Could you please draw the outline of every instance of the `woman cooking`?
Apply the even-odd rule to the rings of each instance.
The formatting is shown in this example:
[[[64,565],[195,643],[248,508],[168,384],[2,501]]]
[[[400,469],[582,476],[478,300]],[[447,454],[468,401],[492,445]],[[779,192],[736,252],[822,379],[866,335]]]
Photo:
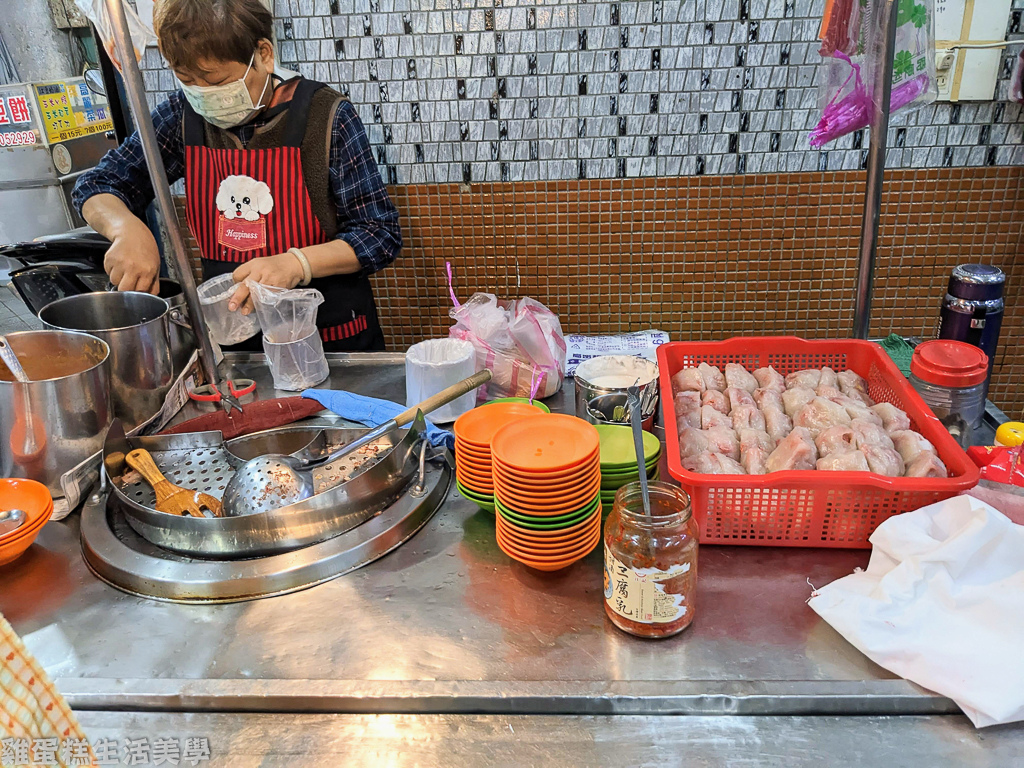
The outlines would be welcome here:
[[[153,111],[152,117],[170,182],[185,179],[187,222],[201,252],[205,280],[230,271],[238,285],[229,307],[247,314],[253,309],[245,279],[283,288],[310,285],[325,294],[317,320],[326,351],[381,350],[385,347],[368,276],[394,261],[402,245],[398,213],[388,197],[359,117],[350,102],[325,85],[299,77],[286,81],[274,74],[273,19],[260,0],[164,0],[156,5],[155,26],[161,51],[182,87]],[[103,265],[117,289],[157,292],[161,259],[155,239],[141,217],[154,195],[137,132],[80,178],[73,192],[73,203],[92,227],[112,241]],[[258,349],[258,337],[239,347]]]

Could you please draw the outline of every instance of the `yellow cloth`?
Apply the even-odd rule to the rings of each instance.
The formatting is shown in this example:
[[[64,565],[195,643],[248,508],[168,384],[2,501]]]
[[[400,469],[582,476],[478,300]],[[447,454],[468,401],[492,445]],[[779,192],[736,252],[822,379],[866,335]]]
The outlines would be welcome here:
[[[31,655],[6,619],[0,614],[0,736],[3,740],[3,755],[0,759],[3,767],[28,765],[91,766],[95,765],[95,758],[72,711],[35,658]],[[56,741],[55,763],[45,756]],[[21,762],[27,748],[28,762]]]

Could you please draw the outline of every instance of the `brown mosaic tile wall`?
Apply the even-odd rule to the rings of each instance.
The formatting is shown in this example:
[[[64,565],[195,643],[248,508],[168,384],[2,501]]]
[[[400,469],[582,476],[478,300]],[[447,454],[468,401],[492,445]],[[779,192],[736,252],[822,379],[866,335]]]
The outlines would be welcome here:
[[[742,334],[792,334],[812,338],[847,337],[851,334],[858,241],[864,190],[864,172],[838,172],[482,184],[402,185],[390,189],[401,214],[406,246],[397,264],[374,279],[382,323],[391,348],[402,349],[423,338],[445,336],[451,323],[444,262],[453,263],[455,293],[463,300],[478,289],[504,297],[533,296],[559,313],[565,331],[597,334],[659,327],[676,339],[714,340]],[[999,265],[1007,274],[1007,308],[992,390],[993,400],[1016,417],[1024,416],[1024,341],[1024,168],[956,168],[888,171],[883,202],[871,334],[935,335],[939,306],[952,267],[968,260]]]

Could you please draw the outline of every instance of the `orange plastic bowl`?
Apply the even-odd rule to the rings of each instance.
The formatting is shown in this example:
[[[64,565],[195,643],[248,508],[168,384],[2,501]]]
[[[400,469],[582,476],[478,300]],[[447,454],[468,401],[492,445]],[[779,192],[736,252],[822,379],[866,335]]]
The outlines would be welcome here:
[[[53,499],[45,485],[33,480],[17,478],[5,478],[0,480],[0,509],[22,509],[26,514],[26,520],[21,529],[31,528],[42,515],[52,513]]]
[[[465,471],[479,476],[488,482],[492,482],[493,472],[491,466],[481,466],[470,462],[466,460],[456,458],[456,470],[460,472]]]
[[[600,491],[600,480],[598,479],[570,494],[526,494],[498,479],[494,481],[495,493],[511,511],[527,514],[538,514],[542,516],[550,516],[558,514],[568,514],[575,511],[580,511],[597,497]]]
[[[489,462],[493,459],[490,449],[483,449],[469,445],[457,439],[455,446],[456,455],[466,455]]]
[[[491,473],[493,465],[490,461],[462,453],[456,453],[456,463],[460,465],[465,465],[482,472]]]
[[[594,453],[581,462],[571,467],[549,472],[543,472],[525,471],[505,463],[497,454],[492,454],[492,462],[495,466],[499,466],[511,477],[515,477],[534,482],[551,482],[570,478],[585,470],[589,470],[595,467],[600,468],[600,453]]]
[[[576,556],[592,537],[581,537],[575,542],[563,546],[547,548],[542,548],[532,544],[521,544],[502,531],[501,537],[506,547],[511,551],[523,558],[539,560],[559,560]]]
[[[520,527],[503,517],[497,521],[497,526],[508,536],[523,543],[546,548],[556,548],[563,547],[569,543],[581,541],[591,534],[595,524],[599,526],[600,510],[581,522],[569,528],[547,531],[540,531]]]
[[[598,432],[594,426],[576,417],[563,414],[546,414],[518,420],[504,427],[493,436],[491,446],[495,459],[509,467],[526,473],[539,472],[555,472],[570,469],[585,463],[595,452],[599,455],[600,440]]]
[[[508,475],[505,470],[495,467],[492,471],[495,478],[524,495],[541,494],[565,494],[588,485],[593,482],[595,478],[601,478],[601,473],[599,467],[566,480],[560,479],[556,482],[530,482],[517,477]]]
[[[494,497],[494,488],[485,481],[476,481],[474,477],[463,472],[457,471],[456,473],[458,482],[464,486],[469,490],[487,496]]]
[[[33,544],[39,533],[51,516],[53,511],[52,501],[40,516],[39,514],[32,527],[27,527],[28,523],[0,538],[0,566],[8,564],[19,558]]]
[[[501,550],[511,557],[526,565],[543,570],[558,570],[568,566],[590,553],[600,541],[600,531],[596,530],[593,535],[574,550],[566,554],[549,556],[529,551],[525,551],[515,546],[501,533],[497,533],[497,542]]]
[[[521,420],[543,414],[542,410],[526,403],[496,403],[484,408],[477,408],[462,415],[454,423],[453,430],[458,441],[489,451],[494,435],[507,425]]]

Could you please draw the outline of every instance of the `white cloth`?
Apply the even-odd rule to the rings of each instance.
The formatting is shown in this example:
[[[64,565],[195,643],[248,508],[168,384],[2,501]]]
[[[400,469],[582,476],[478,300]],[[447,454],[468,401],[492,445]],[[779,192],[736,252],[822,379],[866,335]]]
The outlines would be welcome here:
[[[808,605],[850,642],[879,665],[911,681],[954,700],[977,727],[1024,720],[1024,530],[988,504],[969,496],[959,496],[885,521],[870,537],[873,548],[868,567],[815,591]]]

